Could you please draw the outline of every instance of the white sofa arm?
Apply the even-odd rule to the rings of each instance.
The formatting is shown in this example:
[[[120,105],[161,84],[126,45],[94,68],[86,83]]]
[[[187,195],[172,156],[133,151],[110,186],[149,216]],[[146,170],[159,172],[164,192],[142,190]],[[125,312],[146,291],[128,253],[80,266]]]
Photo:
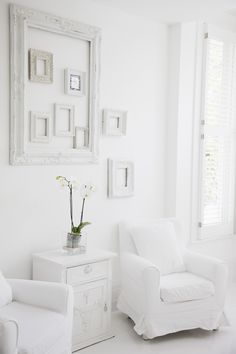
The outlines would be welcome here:
[[[64,284],[48,282],[28,280],[14,279],[8,279],[9,284],[12,288],[13,296],[13,300],[31,305],[40,307],[48,309],[66,315],[71,314],[73,310],[73,292],[71,286]]]
[[[0,354],[15,354],[17,353],[18,335],[18,326],[17,322],[13,319],[3,318],[0,317]]]
[[[126,297],[128,297],[135,308],[141,309],[147,314],[153,314],[158,305],[160,301],[160,272],[154,264],[147,260],[137,255],[130,253],[123,253],[121,256],[122,284],[122,289]]]
[[[186,251],[184,255],[184,259],[187,271],[203,277],[208,279],[208,280],[212,281],[215,287],[215,294],[218,302],[221,307],[224,303],[226,291],[228,274],[228,270],[226,265],[223,261],[216,259],[212,257],[205,256],[191,251]]]

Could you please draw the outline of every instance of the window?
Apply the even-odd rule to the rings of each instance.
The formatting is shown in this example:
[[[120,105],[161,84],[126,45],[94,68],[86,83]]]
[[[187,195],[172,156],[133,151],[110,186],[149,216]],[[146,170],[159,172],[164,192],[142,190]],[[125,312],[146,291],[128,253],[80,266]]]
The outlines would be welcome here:
[[[235,131],[236,113],[235,109],[236,95],[236,37],[234,34],[219,30],[209,27],[204,40],[202,95],[201,109],[200,160],[199,211],[198,234],[200,239],[230,235],[234,234],[234,221],[235,165]]]

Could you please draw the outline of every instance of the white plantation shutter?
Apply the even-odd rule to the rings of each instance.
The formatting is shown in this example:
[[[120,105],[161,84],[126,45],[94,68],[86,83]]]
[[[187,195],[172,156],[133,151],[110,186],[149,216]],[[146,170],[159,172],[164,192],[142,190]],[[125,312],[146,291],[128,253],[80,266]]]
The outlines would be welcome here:
[[[236,91],[236,38],[234,34],[209,27],[208,32],[204,39],[205,45],[204,62],[202,106],[202,121],[200,157],[200,172],[199,233],[200,238],[208,238],[218,236],[223,236],[233,234],[234,228],[234,211],[235,159],[235,124],[236,118],[235,113]]]

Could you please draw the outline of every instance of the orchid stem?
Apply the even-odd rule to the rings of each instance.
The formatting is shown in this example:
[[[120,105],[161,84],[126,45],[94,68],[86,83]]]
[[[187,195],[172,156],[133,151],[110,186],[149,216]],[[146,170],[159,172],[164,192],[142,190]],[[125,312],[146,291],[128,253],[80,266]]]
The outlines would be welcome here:
[[[70,191],[70,211],[71,227],[71,231],[72,231],[74,227],[73,218],[73,200],[72,187],[69,187]]]
[[[84,208],[85,202],[85,198],[83,198],[82,207],[81,213],[80,224],[82,224],[83,220]]]

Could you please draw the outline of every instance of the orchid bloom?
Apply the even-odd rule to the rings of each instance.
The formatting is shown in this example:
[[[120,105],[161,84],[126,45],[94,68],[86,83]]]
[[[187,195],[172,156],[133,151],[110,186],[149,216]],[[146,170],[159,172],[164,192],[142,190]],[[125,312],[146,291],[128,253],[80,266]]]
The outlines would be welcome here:
[[[86,198],[88,198],[95,190],[95,189],[94,185],[90,184],[84,184],[81,189],[82,203],[82,205],[80,217],[80,224],[77,226],[74,225],[73,216],[73,190],[77,189],[78,187],[78,179],[74,177],[67,178],[63,176],[57,176],[56,179],[59,183],[62,188],[67,187],[69,188],[70,196],[70,210],[71,228],[71,232],[76,234],[80,234],[82,228],[90,224],[89,222],[83,222],[83,218],[85,202]]]
[[[81,189],[81,195],[83,199],[86,198],[88,198],[95,190],[95,186],[92,184],[84,184]]]
[[[57,179],[62,188],[66,187],[74,189],[77,189],[78,187],[78,179],[72,176],[69,178],[67,178],[63,176],[57,176],[56,179],[56,181]]]

